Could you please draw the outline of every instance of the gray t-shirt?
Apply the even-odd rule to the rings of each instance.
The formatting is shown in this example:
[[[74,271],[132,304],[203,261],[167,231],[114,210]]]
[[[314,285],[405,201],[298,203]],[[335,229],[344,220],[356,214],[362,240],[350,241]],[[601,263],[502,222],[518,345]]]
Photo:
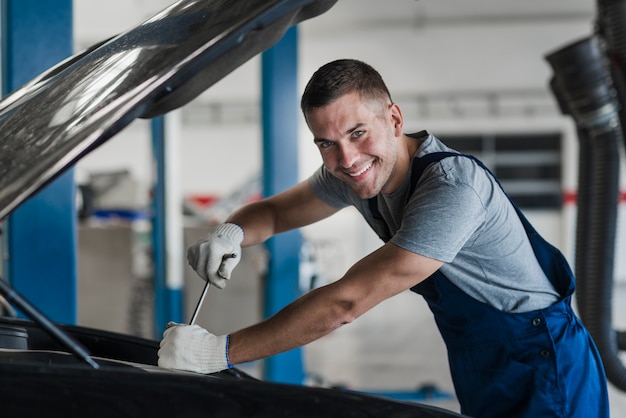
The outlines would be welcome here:
[[[378,197],[378,208],[392,237],[391,242],[406,250],[444,262],[441,270],[451,282],[473,298],[506,312],[525,312],[550,306],[560,298],[539,265],[517,213],[500,187],[491,175],[469,158],[452,156],[430,165],[423,173],[410,197],[410,175],[397,191],[389,195],[381,193]],[[309,182],[315,194],[332,207],[355,206],[374,230],[380,234],[381,223],[373,219],[367,200],[361,199],[346,185],[331,174],[322,166],[310,177]],[[417,151],[414,157],[441,151],[454,151],[429,134]]]

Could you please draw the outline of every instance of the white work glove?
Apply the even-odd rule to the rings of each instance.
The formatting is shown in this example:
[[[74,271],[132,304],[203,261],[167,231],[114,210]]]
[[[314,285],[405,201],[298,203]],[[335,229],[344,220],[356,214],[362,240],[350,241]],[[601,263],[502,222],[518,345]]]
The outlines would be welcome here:
[[[244,231],[239,225],[232,223],[225,223],[219,225],[214,228],[205,236],[197,241],[188,248],[187,253],[187,259],[189,264],[198,274],[202,278],[208,281],[215,286],[222,289],[226,286],[226,280],[230,279],[232,271],[241,259],[241,243],[244,237]]]
[[[231,368],[228,358],[228,335],[216,336],[197,325],[178,324],[170,322],[163,335],[158,352],[158,366],[166,368],[191,371],[205,374],[212,373]]]

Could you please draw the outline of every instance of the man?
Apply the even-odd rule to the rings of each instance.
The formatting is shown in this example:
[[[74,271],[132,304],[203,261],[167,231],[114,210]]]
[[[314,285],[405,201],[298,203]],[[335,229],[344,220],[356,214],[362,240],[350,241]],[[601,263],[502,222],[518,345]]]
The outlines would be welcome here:
[[[574,284],[571,272],[561,254],[538,236],[502,190],[493,176],[476,160],[453,152],[428,132],[404,135],[402,110],[392,100],[384,81],[371,66],[356,60],[336,60],[321,67],[307,84],[300,104],[324,163],[309,179],[279,194],[243,207],[189,248],[188,261],[202,278],[223,289],[239,259],[242,246],[257,245],[273,235],[319,221],[350,205],[355,206],[386,244],[353,265],[340,280],[307,293],[268,320],[225,336],[215,336],[198,326],[173,325],[165,331],[159,355],[159,366],[209,373],[283,352],[307,344],[358,318],[380,302],[409,289],[422,295],[428,302],[447,347],[452,375],[462,413],[479,417],[608,417],[607,387],[602,364],[592,340],[569,306]]]

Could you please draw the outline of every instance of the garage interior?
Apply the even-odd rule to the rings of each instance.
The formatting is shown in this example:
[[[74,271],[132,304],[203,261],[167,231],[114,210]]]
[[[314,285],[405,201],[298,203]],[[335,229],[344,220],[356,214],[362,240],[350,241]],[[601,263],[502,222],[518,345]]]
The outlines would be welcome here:
[[[308,77],[321,65],[336,58],[358,58],[378,68],[404,113],[407,133],[426,129],[458,149],[476,154],[493,170],[503,173],[502,183],[540,233],[564,253],[573,267],[576,262],[580,128],[571,114],[565,114],[550,85],[555,70],[547,58],[596,32],[600,2],[588,0],[468,0],[461,2],[438,0],[340,0],[328,12],[298,25],[288,36],[292,68],[272,67],[280,76],[296,71],[296,81],[288,86],[299,96]],[[75,166],[73,176],[82,193],[77,223],[76,324],[158,339],[167,320],[184,321],[191,317],[204,284],[183,260],[186,247],[240,204],[259,198],[268,187],[282,187],[307,178],[322,162],[297,107],[284,122],[288,133],[295,133],[293,148],[272,147],[264,136],[263,95],[272,95],[262,74],[262,57],[256,56],[188,104],[156,120],[137,120]],[[427,403],[458,411],[449,374],[445,347],[425,302],[408,291],[385,302],[351,324],[287,356],[240,367],[255,377],[312,385],[335,386]],[[379,246],[380,241],[356,212],[348,209],[279,243],[247,248],[226,290],[209,289],[197,323],[216,334],[227,333],[258,321],[293,298],[313,288],[338,279],[356,261]],[[76,52],[135,26],[172,3],[167,0],[111,0],[107,2],[73,1],[73,47]],[[626,250],[624,159],[620,148],[619,200],[616,206],[614,256],[608,305],[615,330],[626,326],[626,257],[621,256]],[[625,390],[610,382],[611,417],[626,417]],[[153,222],[155,187],[168,189],[168,218]],[[272,278],[272,263],[290,263],[294,257],[292,242],[300,243],[295,250],[296,265],[291,278]],[[276,181],[267,161],[291,167],[298,174]],[[155,150],[155,135],[166,137],[163,154]],[[165,241],[154,241],[156,231],[164,231]]]

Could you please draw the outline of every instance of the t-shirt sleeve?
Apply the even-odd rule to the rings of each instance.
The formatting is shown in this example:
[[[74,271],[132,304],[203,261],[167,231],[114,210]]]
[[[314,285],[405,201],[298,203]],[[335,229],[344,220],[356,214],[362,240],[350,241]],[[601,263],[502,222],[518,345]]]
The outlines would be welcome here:
[[[472,177],[486,175],[485,170],[476,171],[465,163],[453,165],[443,161],[428,168],[425,172],[406,206],[401,225],[391,241],[400,247],[419,254],[445,262],[451,262],[485,221],[486,211],[480,193],[473,184]]]

